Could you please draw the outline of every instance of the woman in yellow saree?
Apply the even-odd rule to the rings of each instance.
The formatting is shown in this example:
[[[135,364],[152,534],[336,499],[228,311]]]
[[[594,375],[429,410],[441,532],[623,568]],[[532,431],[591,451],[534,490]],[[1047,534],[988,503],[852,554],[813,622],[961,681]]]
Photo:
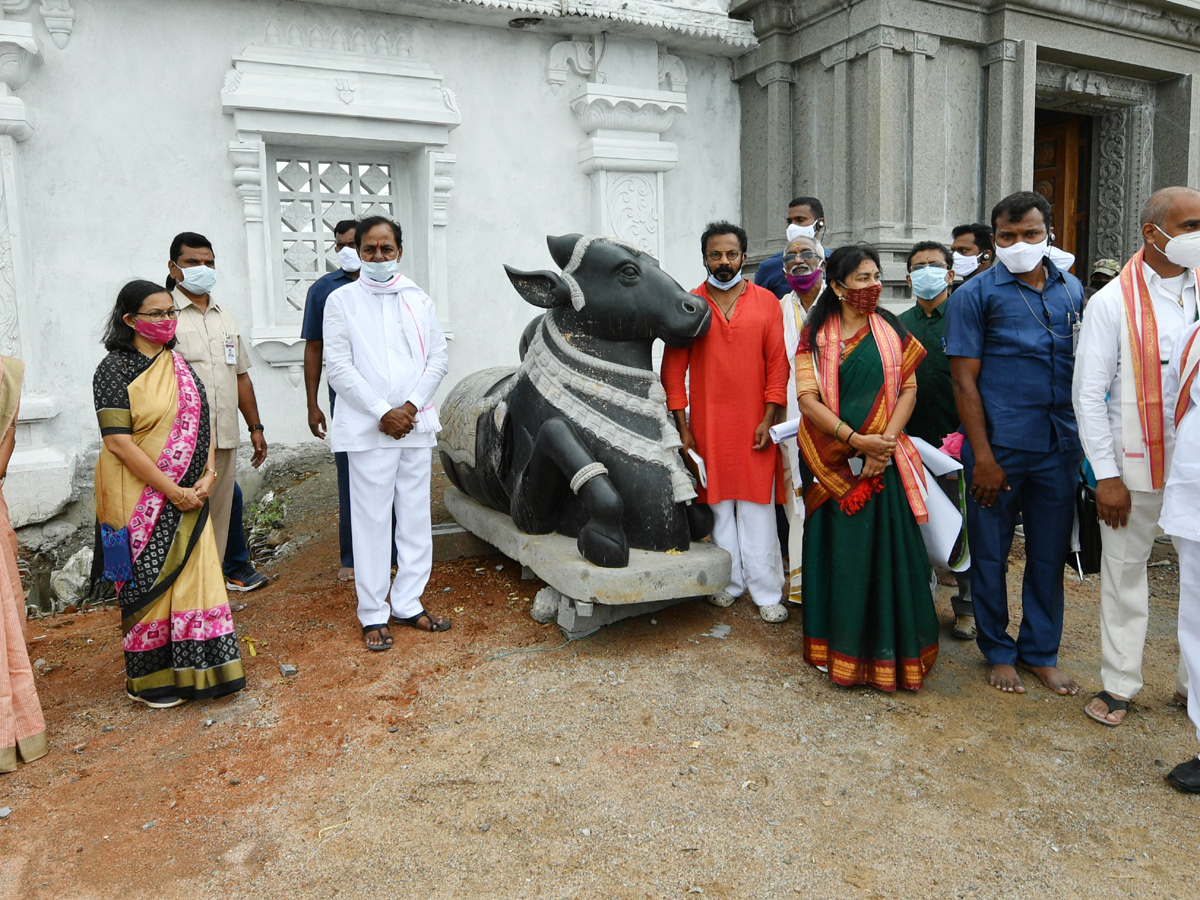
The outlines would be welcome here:
[[[202,383],[181,356],[173,351],[176,312],[170,295],[151,281],[132,281],[120,291],[103,340],[108,353],[95,372],[93,388],[103,445],[95,470],[96,510],[102,533],[106,578],[115,582],[121,609],[128,696],[155,709],[176,706],[188,700],[214,697],[240,690],[246,683],[206,499],[215,480],[209,410]]]
[[[26,615],[24,597],[17,566],[17,539],[10,522],[6,502],[0,489],[0,773],[13,772],[20,761],[31,762],[46,754],[48,747],[44,718],[37,695],[26,647],[24,629]],[[4,477],[15,444],[15,428],[24,368],[20,360],[0,356],[0,451],[0,478]]]

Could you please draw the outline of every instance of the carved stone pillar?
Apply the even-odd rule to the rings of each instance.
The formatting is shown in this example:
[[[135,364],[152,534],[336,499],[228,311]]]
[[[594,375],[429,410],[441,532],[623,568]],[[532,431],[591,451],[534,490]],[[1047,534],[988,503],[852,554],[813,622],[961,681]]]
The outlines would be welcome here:
[[[940,46],[939,37],[916,32],[910,59],[908,94],[911,113],[907,116],[908,144],[911,149],[910,172],[905,200],[908,236],[914,240],[929,239],[931,234],[943,235],[943,201],[946,164],[946,135],[942,128],[930,128],[930,123],[941,120],[945,100],[936,92],[930,90],[927,74],[928,58],[935,56]]]
[[[672,169],[679,157],[676,145],[659,140],[659,135],[669,127],[677,114],[686,113],[686,98],[681,92],[648,90],[589,83],[571,101],[571,106],[588,138],[579,146],[578,162],[592,182],[591,229],[594,234],[612,235],[661,260],[664,251],[663,222],[663,173]]]
[[[792,84],[794,79],[792,68],[788,63],[774,62],[755,73],[756,82],[767,90],[767,116],[765,126],[766,162],[766,204],[768,221],[773,228],[768,229],[767,250],[773,253],[783,248],[788,204],[793,195],[794,177],[792,117]]]
[[[985,155],[984,196],[994,202],[1018,190],[1029,190],[1032,184],[1032,156],[1029,149],[1033,146],[1036,91],[1036,43],[1029,41],[999,40],[985,49],[985,65],[988,69]]]

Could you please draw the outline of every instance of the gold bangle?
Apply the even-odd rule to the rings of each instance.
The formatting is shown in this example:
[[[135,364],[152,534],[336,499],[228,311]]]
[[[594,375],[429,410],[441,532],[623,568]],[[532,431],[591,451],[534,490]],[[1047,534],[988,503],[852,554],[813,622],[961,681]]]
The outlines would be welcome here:
[[[840,420],[837,426],[836,425],[833,435],[836,440],[840,441],[839,435],[841,427],[845,427],[845,423]]]
[[[206,468],[205,471],[207,473],[211,473],[214,477],[218,477],[218,473],[215,469],[211,468]]]

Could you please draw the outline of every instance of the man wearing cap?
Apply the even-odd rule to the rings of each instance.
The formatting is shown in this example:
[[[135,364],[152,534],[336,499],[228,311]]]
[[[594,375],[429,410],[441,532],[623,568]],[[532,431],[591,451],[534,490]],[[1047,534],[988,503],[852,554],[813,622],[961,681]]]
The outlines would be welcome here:
[[[1143,687],[1142,663],[1149,613],[1147,567],[1163,504],[1163,487],[1171,466],[1175,433],[1167,420],[1176,403],[1164,374],[1176,339],[1197,317],[1197,280],[1195,266],[1200,265],[1200,253],[1180,249],[1177,237],[1200,232],[1200,192],[1184,187],[1169,187],[1154,193],[1141,213],[1143,246],[1090,301],[1081,329],[1073,380],[1073,401],[1082,445],[1096,475],[1096,509],[1103,524],[1100,597],[1102,690],[1085,706],[1086,715],[1110,728],[1123,723],[1131,701]],[[1181,667],[1175,688],[1186,694],[1185,670]]]
[[[1121,267],[1117,260],[1110,258],[1103,258],[1096,261],[1090,274],[1089,282],[1086,289],[1085,296],[1089,298],[1111,281],[1119,274]]]

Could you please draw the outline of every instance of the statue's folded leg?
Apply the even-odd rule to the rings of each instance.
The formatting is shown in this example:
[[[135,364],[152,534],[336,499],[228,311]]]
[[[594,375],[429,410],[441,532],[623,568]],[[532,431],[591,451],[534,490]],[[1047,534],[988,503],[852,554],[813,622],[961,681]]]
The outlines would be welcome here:
[[[527,533],[546,533],[555,529],[567,492],[573,491],[581,498],[590,518],[580,531],[577,541],[581,554],[594,564],[607,567],[622,567],[628,564],[629,550],[622,522],[623,504],[603,465],[596,461],[569,421],[561,416],[545,420],[538,432],[530,461],[517,480],[512,500],[511,513],[516,526]]]

